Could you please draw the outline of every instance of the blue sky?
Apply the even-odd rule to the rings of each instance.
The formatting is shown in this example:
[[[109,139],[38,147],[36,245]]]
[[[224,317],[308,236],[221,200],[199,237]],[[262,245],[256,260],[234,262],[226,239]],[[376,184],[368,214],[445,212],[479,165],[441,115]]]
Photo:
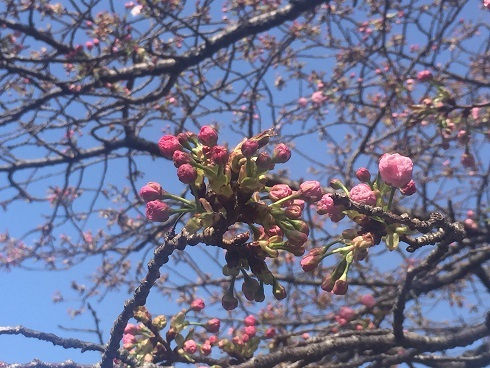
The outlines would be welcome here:
[[[85,275],[89,275],[98,264],[98,259],[92,259],[65,271],[46,271],[37,263],[26,264],[26,269],[16,269],[1,274],[0,293],[3,297],[4,302],[0,304],[0,326],[9,326],[22,325],[28,328],[45,332],[51,332],[63,337],[74,337],[91,341],[96,341],[94,334],[70,330],[63,330],[59,326],[71,329],[92,329],[95,323],[88,312],[74,318],[70,317],[68,310],[79,308],[81,304],[70,285],[73,278],[83,283]],[[0,354],[0,361],[25,363],[35,358],[50,362],[58,362],[69,359],[79,363],[93,363],[99,360],[99,354],[86,352],[81,354],[76,350],[66,350],[60,347],[53,347],[50,343],[38,341],[19,336],[0,335],[0,344],[3,348]],[[18,203],[9,208],[9,212],[0,212],[0,232],[7,230],[13,235],[25,232],[29,227],[38,226],[41,213],[40,208],[34,209],[26,203]],[[173,174],[175,169],[171,163],[162,159],[156,160],[142,160],[141,169],[145,170],[145,176],[138,181],[142,185],[149,181],[165,182],[165,190],[178,193],[183,188]],[[125,299],[129,298],[125,290],[113,292],[100,303],[94,302],[94,306],[101,318],[105,341],[107,340],[112,322],[120,311]],[[293,155],[292,161],[287,165],[293,178],[311,178],[308,168],[312,163],[298,155]],[[308,147],[311,152],[318,152],[317,157],[327,163],[326,149],[319,144],[314,134],[308,136],[296,138],[294,142],[297,146]],[[167,314],[177,310],[177,306],[171,306],[157,295],[152,295],[149,301],[149,309],[154,311],[163,310]],[[379,265],[391,271],[401,261],[398,255],[394,254],[384,255]],[[122,166],[111,166],[112,185],[121,186],[126,185],[123,175],[117,175]],[[227,132],[224,137],[233,147],[241,138],[238,133]],[[59,290],[64,298],[64,303],[53,303],[53,295]],[[320,63],[308,67],[317,69],[327,69],[329,65]],[[296,134],[294,127],[284,128],[283,134]],[[442,316],[451,313],[448,309],[433,312]],[[346,130],[341,125],[337,133],[340,139]],[[162,127],[155,126],[155,142]],[[97,221],[87,224],[87,229],[97,226]],[[466,16],[472,16],[474,9],[468,8]],[[0,177],[0,187],[4,186],[5,177]],[[97,175],[98,165],[90,175]],[[187,251],[197,254],[198,250],[191,249]],[[228,117],[215,116],[225,121]],[[86,284],[90,286],[90,280],[85,279]],[[427,253],[423,251],[417,256],[422,256]],[[480,2],[475,1],[475,10]],[[327,114],[327,119],[335,119]],[[280,92],[277,101],[281,102]],[[186,269],[178,271],[185,273]],[[270,126],[263,126],[264,130]]]

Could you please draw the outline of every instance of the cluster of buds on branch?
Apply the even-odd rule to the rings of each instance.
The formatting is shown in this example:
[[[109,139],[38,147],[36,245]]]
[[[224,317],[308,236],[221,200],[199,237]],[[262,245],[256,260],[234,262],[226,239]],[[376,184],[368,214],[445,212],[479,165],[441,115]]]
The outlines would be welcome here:
[[[195,299],[189,306],[171,317],[169,325],[167,322],[167,318],[163,315],[152,317],[144,305],[136,309],[133,316],[138,324],[129,323],[125,328],[123,338],[123,347],[130,355],[135,360],[140,364],[147,362],[154,363],[169,361],[174,362],[178,356],[186,361],[193,362],[192,356],[196,354],[200,354],[204,356],[211,354],[212,347],[218,343],[218,338],[214,334],[218,332],[220,328],[220,320],[215,318],[209,320],[205,323],[189,321],[188,316],[189,311],[198,313],[204,309],[206,303],[201,299]],[[201,343],[197,343],[194,338],[195,327],[202,327],[207,333],[211,333],[206,340]],[[164,336],[161,332],[168,326],[169,327]]]
[[[325,277],[321,285],[323,290],[339,295],[344,295],[348,288],[347,275],[352,262],[363,260],[371,247],[378,244],[383,240],[390,250],[394,250],[398,245],[401,236],[412,231],[406,226],[395,223],[388,223],[379,217],[369,216],[353,209],[347,209],[335,202],[333,194],[327,193],[316,204],[318,214],[329,216],[333,222],[339,222],[346,216],[358,226],[343,231],[341,236],[325,246],[311,249],[301,260],[301,266],[306,273],[315,269],[325,257],[335,254],[341,255],[341,259],[334,271]],[[404,197],[416,193],[416,186],[412,178],[413,163],[411,159],[395,153],[383,155],[379,161],[379,173],[374,181],[371,181],[371,173],[365,168],[361,168],[355,173],[360,183],[348,190],[340,180],[334,179],[330,184],[333,189],[342,190],[350,201],[363,205],[381,208],[385,211],[390,211],[397,189]],[[331,250],[334,244],[341,244],[341,246]]]
[[[341,235],[325,246],[311,249],[301,260],[302,269],[307,272],[314,270],[325,257],[335,254],[342,256],[333,273],[326,276],[321,286],[323,290],[343,296],[348,290],[347,274],[353,261],[361,261],[367,256],[369,249],[383,241],[389,250],[396,249],[400,240],[409,241],[408,233],[419,229],[392,217],[387,220],[382,214],[389,214],[396,192],[406,197],[416,193],[416,185],[412,178],[413,163],[411,159],[396,153],[383,155],[379,161],[379,172],[374,181],[367,168],[361,168],[355,173],[360,183],[349,189],[339,180],[332,180],[330,186],[345,193],[326,193],[317,181],[305,181],[295,190],[285,184],[267,185],[269,172],[278,164],[287,162],[291,156],[289,148],[282,142],[267,152],[267,146],[274,132],[270,129],[243,141],[231,150],[218,144],[219,138],[215,129],[205,125],[197,135],[191,132],[163,136],[159,141],[160,153],[174,162],[179,180],[190,187],[193,199],[189,200],[166,193],[159,184],[152,182],[141,188],[140,195],[146,201],[146,217],[152,221],[167,221],[173,213],[189,213],[182,233],[189,238],[200,233],[199,239],[206,244],[224,248],[226,263],[223,267],[223,274],[230,277],[230,283],[222,298],[222,305],[227,310],[234,310],[239,304],[235,288],[236,281],[241,278],[243,295],[247,300],[262,302],[265,298],[265,286],[269,285],[275,298],[280,300],[286,297],[286,291],[268,267],[267,260],[277,258],[282,251],[299,257],[304,255],[310,229],[303,217],[304,206],[315,205],[319,215],[328,215],[333,222],[338,222],[347,216],[356,226],[343,231]],[[164,199],[174,199],[181,207],[172,210]],[[374,215],[374,209],[381,215]]]
[[[305,246],[310,230],[303,218],[304,204],[311,204],[321,199],[324,193],[318,181],[304,181],[296,192],[286,185],[280,184],[267,187],[268,174],[276,165],[287,162],[291,156],[291,150],[283,143],[277,144],[270,155],[265,148],[273,134],[271,129],[241,142],[232,150],[218,144],[218,135],[215,129],[209,126],[203,126],[197,135],[191,132],[163,136],[158,143],[161,153],[165,158],[173,160],[180,181],[189,185],[194,198],[190,201],[165,192],[159,184],[152,182],[141,188],[140,195],[146,201],[146,217],[152,221],[167,221],[173,213],[189,213],[190,217],[183,228],[187,234],[205,233],[212,228],[214,236],[209,243],[225,249],[226,263],[223,268],[223,273],[231,278],[230,286],[222,299],[223,307],[228,310],[236,309],[238,302],[235,293],[235,281],[238,275],[243,274],[242,292],[248,300],[263,301],[265,297],[264,286],[270,285],[275,298],[279,300],[286,297],[286,292],[268,268],[266,258],[278,258],[280,251],[289,252],[296,256],[305,254]],[[182,205],[179,209],[171,209],[164,199],[174,199]]]

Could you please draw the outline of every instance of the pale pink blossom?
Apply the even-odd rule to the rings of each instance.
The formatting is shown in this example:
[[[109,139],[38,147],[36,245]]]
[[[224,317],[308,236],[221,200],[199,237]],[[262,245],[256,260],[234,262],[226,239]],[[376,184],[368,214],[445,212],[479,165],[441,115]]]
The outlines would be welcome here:
[[[364,183],[362,183],[353,187],[350,191],[350,197],[353,201],[372,206],[376,205],[376,195],[369,185]]]
[[[381,158],[379,162],[379,169],[381,177],[386,183],[395,187],[399,188],[404,186],[409,183],[412,178],[413,162],[409,157],[403,156],[397,153],[393,154],[384,154]]]
[[[324,102],[326,98],[323,96],[323,92],[319,91],[315,92],[314,92],[311,97],[312,102],[319,105],[323,103]]]

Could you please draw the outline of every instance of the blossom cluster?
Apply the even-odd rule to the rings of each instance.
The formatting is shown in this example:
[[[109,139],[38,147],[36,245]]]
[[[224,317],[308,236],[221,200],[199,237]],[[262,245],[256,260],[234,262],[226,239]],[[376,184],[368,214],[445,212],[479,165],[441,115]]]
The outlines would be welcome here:
[[[352,262],[363,260],[368,254],[370,248],[384,240],[389,250],[396,249],[401,235],[407,234],[410,230],[405,226],[394,223],[387,224],[380,218],[373,218],[351,209],[347,210],[341,205],[337,205],[332,194],[327,192],[316,204],[318,214],[329,216],[333,222],[339,222],[346,216],[359,226],[344,230],[341,236],[325,246],[311,249],[301,260],[301,266],[305,272],[314,271],[325,257],[335,254],[341,255],[341,259],[333,272],[325,277],[321,285],[323,290],[339,295],[344,295],[348,288],[347,275]],[[416,191],[416,184],[412,179],[413,163],[411,158],[396,154],[384,154],[379,161],[379,174],[375,180],[371,182],[371,173],[365,168],[357,169],[356,176],[360,183],[348,190],[340,180],[332,180],[330,184],[333,189],[343,190],[352,202],[367,206],[380,207],[384,210],[390,210],[395,193],[399,190],[402,195],[407,196],[413,195]],[[341,243],[340,247],[330,251],[332,246]]]
[[[182,310],[170,318],[170,323],[167,323],[167,318],[163,315],[152,317],[145,306],[136,308],[133,317],[139,324],[128,323],[124,330],[123,339],[123,348],[129,352],[129,354],[141,364],[146,362],[155,363],[164,361],[172,357],[175,351],[182,357],[191,362],[193,361],[192,356],[198,353],[206,357],[211,354],[213,346],[217,345],[219,339],[215,334],[219,332],[221,320],[214,318],[202,323],[190,321],[188,317],[189,312],[194,312],[199,313],[205,308],[205,304],[203,300],[198,298],[192,301],[189,307]],[[206,332],[211,334],[201,343],[197,343],[194,338],[195,327],[202,327]],[[164,336],[161,332],[168,326],[169,327]],[[184,329],[187,329],[187,333],[183,334]],[[171,346],[175,344],[175,349]]]
[[[291,151],[286,144],[280,143],[267,151],[268,142],[273,135],[273,130],[268,130],[241,142],[231,150],[220,144],[217,131],[212,126],[203,126],[198,134],[188,132],[160,137],[158,144],[162,156],[173,161],[179,180],[183,183],[189,185],[194,198],[190,201],[167,193],[158,183],[150,182],[141,189],[140,194],[146,203],[146,216],[151,221],[167,221],[173,213],[183,212],[191,214],[184,228],[189,235],[212,228],[226,239],[230,237],[230,229],[236,230],[236,224],[241,224],[245,229],[238,238],[238,243],[232,241],[215,244],[226,250],[223,273],[231,278],[230,286],[222,299],[223,307],[228,310],[236,308],[238,304],[234,289],[236,276],[243,274],[242,294],[249,300],[261,301],[265,299],[264,285],[271,285],[274,297],[279,300],[286,297],[285,289],[276,279],[267,266],[266,258],[278,258],[280,252],[288,252],[296,256],[303,256],[309,233],[309,228],[303,217],[304,207],[323,198],[324,192],[318,181],[304,181],[296,191],[286,184],[268,185],[268,173],[278,164],[286,163],[291,158]],[[170,198],[179,201],[181,207],[174,209],[165,201]]]

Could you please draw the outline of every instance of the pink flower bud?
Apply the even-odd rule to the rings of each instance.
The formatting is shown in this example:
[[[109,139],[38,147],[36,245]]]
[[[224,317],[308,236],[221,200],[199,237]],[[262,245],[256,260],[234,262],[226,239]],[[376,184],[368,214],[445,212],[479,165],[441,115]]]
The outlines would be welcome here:
[[[149,183],[141,188],[139,193],[145,202],[148,202],[156,200],[161,198],[164,192],[164,191],[161,186],[161,185],[155,182],[149,182]]]
[[[254,337],[256,334],[256,327],[252,325],[248,326],[246,326],[245,329],[245,333],[250,337]]]
[[[225,294],[222,298],[222,305],[224,309],[228,311],[233,310],[238,307],[238,300],[232,295]]]
[[[308,102],[308,101],[305,97],[301,97],[298,101],[298,105],[303,108],[307,106]]]
[[[170,135],[166,135],[162,137],[161,137],[158,143],[158,144],[160,151],[164,157],[168,159],[172,159],[173,153],[178,150],[182,150],[183,148],[176,136]]]
[[[210,157],[213,162],[218,165],[224,165],[228,162],[229,156],[228,150],[223,146],[213,146],[210,152]]]
[[[371,294],[365,294],[361,296],[360,301],[364,306],[368,308],[372,308],[376,305],[376,301],[373,295]]]
[[[474,168],[476,165],[475,159],[473,155],[470,153],[463,153],[461,157],[461,162],[464,167],[469,168]]]
[[[324,279],[321,284],[321,289],[328,292],[331,292],[333,289],[335,282],[331,275],[327,275]]]
[[[210,336],[208,340],[210,341],[208,342],[212,345],[216,345],[214,344],[218,343],[219,340],[217,336],[213,335],[211,336]]]
[[[248,158],[252,157],[257,151],[259,146],[257,141],[251,139],[247,139],[243,144],[242,142],[241,151],[243,155],[244,156]]]
[[[255,326],[256,322],[256,318],[252,315],[248,315],[244,320],[244,325],[247,326]]]
[[[318,105],[322,104],[326,99],[326,98],[321,91],[317,91],[313,93],[311,97],[312,102]]]
[[[302,214],[302,210],[300,206],[296,205],[288,205],[284,210],[284,214],[290,219],[297,219],[301,218]]]
[[[364,183],[362,183],[353,187],[350,191],[350,197],[353,201],[372,206],[376,205],[376,195],[369,185]]]
[[[322,198],[323,192],[319,182],[317,181],[306,181],[300,184],[300,192],[302,196],[302,197],[306,202],[311,203],[318,201]]]
[[[206,330],[211,333],[216,333],[219,331],[220,327],[220,320],[216,318],[213,318],[208,321],[205,326]],[[211,342],[211,339],[210,340]]]
[[[341,306],[339,313],[339,317],[343,318],[348,321],[351,321],[355,316],[355,312],[352,308],[344,306],[342,308]]]
[[[94,38],[93,41],[94,46],[98,46],[100,44],[100,40],[98,38]]]
[[[88,50],[92,50],[92,49],[94,46],[93,42],[91,41],[87,41],[85,44],[85,45]]]
[[[204,300],[197,298],[199,299],[194,299],[191,304],[190,307],[191,310],[196,312],[200,311],[205,308],[205,304]]]
[[[432,73],[428,70],[422,70],[424,71],[420,71],[417,75],[417,79],[422,82],[427,81],[429,81],[433,79],[433,77]]]
[[[286,231],[285,235],[288,239],[289,243],[294,247],[298,247],[304,245],[302,244],[306,243],[307,239],[308,238],[306,234],[297,230]]]
[[[188,340],[184,342],[183,349],[186,353],[191,354],[192,354],[196,353],[197,349],[197,345],[195,341],[193,340]]]
[[[277,184],[272,187],[271,188],[269,192],[269,196],[273,202],[275,202],[279,200],[287,197],[291,195],[292,194],[292,190],[288,185],[284,184]]]
[[[464,145],[468,144],[470,139],[470,137],[469,133],[465,130],[460,130],[457,135],[457,139],[459,144]]]
[[[201,345],[201,351],[204,356],[206,356],[210,355],[212,351],[212,347],[210,343],[206,342]]]
[[[198,175],[196,170],[192,165],[188,164],[183,164],[178,168],[177,173],[177,175],[180,181],[185,184],[190,184],[194,183],[197,178]]]
[[[290,149],[283,143],[279,143],[281,144],[276,145],[273,152],[272,163],[285,163],[289,160],[291,156],[291,152]]]
[[[129,334],[134,335],[138,334],[139,328],[137,325],[130,323],[128,323],[125,328],[124,331],[125,334]]]
[[[406,196],[409,196],[414,194],[417,190],[415,182],[412,180],[410,180],[410,182],[400,189],[401,193]]]
[[[364,183],[368,183],[370,181],[370,177],[371,175],[368,169],[363,167],[360,167],[356,172],[356,176],[358,180]]]
[[[325,248],[321,247],[322,248],[315,248],[311,249],[307,255],[303,257],[300,263],[301,266],[304,272],[310,272],[314,270],[319,264],[322,260],[325,253]]]
[[[209,147],[212,147],[216,145],[218,140],[218,135],[215,129],[210,126],[205,125],[201,128],[199,133],[198,136],[199,141],[203,144]]]
[[[271,338],[275,337],[277,333],[275,329],[276,328],[270,327],[265,331],[265,335],[263,335],[267,338]]]
[[[339,295],[345,295],[348,289],[348,285],[347,281],[339,279],[340,280],[336,280],[332,290],[334,294]]]
[[[256,163],[257,167],[260,171],[264,171],[269,170],[270,166],[271,168],[272,160],[268,153],[264,152],[261,152],[257,157]]]
[[[383,180],[389,185],[400,188],[404,186],[409,183],[412,178],[413,162],[409,157],[403,156],[396,153],[394,154],[384,154],[381,158],[379,162],[379,168],[380,174]]]
[[[341,220],[344,216],[343,211],[343,206],[336,206],[332,198],[332,195],[328,193],[328,194],[323,195],[321,199],[316,203],[317,209],[317,213],[321,215],[325,214],[329,216],[333,222],[337,222]]]
[[[178,150],[173,153],[172,159],[174,163],[174,166],[178,168],[179,167],[184,164],[188,164],[191,163],[192,159],[190,155],[186,152]]]
[[[168,220],[170,216],[170,207],[164,202],[157,200],[153,200],[155,201],[150,201],[146,203],[146,216],[150,221],[157,222],[164,222]]]

